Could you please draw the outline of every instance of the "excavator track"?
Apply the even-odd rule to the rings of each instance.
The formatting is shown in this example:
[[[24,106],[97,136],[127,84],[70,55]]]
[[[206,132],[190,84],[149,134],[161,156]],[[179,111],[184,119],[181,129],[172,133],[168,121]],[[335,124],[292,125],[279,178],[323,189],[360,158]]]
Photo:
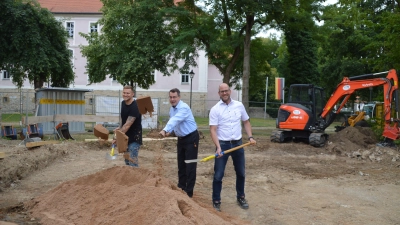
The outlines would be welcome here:
[[[270,137],[271,142],[281,143],[284,142],[284,138],[283,131],[279,130],[273,130]]]
[[[271,136],[271,142],[281,143],[286,142],[287,142],[293,139],[291,131],[281,130],[277,129],[279,130],[276,130],[272,131]]]
[[[324,133],[311,133],[309,137],[309,144],[312,146],[316,147],[320,147],[324,146],[326,141],[328,137],[328,135]]]

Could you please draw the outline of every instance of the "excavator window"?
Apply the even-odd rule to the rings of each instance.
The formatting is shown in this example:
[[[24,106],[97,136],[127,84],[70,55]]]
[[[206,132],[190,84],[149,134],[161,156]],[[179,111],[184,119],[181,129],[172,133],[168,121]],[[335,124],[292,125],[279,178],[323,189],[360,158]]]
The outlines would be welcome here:
[[[314,90],[315,96],[314,94],[315,98],[315,107],[316,115],[320,114],[322,111],[324,107],[323,98],[323,93],[321,89],[317,88],[315,88]]]

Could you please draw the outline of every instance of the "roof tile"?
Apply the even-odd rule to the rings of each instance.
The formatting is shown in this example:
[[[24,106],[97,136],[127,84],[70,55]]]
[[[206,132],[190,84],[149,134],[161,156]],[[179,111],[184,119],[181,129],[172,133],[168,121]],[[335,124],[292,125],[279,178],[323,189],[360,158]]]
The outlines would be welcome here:
[[[38,0],[42,8],[46,8],[50,10],[51,12],[56,13],[101,13],[100,10],[102,8],[103,4],[100,0]]]

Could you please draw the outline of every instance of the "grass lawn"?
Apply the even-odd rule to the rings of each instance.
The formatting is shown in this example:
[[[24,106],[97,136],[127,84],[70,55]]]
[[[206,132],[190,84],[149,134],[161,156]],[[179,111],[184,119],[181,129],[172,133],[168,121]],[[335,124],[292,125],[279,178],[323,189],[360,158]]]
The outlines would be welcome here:
[[[275,127],[275,123],[276,123],[275,119],[271,119],[255,118],[251,118],[250,120],[252,127]],[[209,125],[209,118],[199,117],[195,117],[195,120],[199,128],[200,127],[208,127]],[[159,116],[158,120],[160,121],[160,124],[164,124],[162,122],[164,119],[165,121],[169,118],[166,116]]]
[[[26,114],[22,114],[22,115],[18,113],[12,113],[14,114],[7,113],[6,114],[2,114],[1,117],[1,121],[4,122],[19,122],[21,120],[21,116],[25,118]],[[32,116],[34,114],[28,114],[28,116]]]

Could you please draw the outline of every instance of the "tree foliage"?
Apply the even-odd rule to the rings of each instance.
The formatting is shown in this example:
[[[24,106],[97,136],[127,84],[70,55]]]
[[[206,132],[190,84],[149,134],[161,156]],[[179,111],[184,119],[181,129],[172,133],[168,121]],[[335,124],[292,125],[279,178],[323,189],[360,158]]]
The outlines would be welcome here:
[[[297,5],[295,1],[288,0],[283,3],[285,15],[279,23],[280,27],[283,29],[285,37],[287,49],[287,63],[288,73],[285,74],[285,85],[289,86],[296,83],[305,83],[318,84],[320,78],[318,68],[317,47],[317,43],[315,39],[316,33],[316,26],[313,17],[314,16],[318,17],[318,10],[320,7],[315,0],[305,1],[300,1]]]
[[[172,29],[176,28],[176,33],[173,34],[174,43],[171,47],[174,54],[174,58],[185,57],[185,66],[196,66],[194,58],[199,48],[205,51],[208,57],[209,63],[215,65],[221,74],[223,82],[242,90],[242,100],[246,107],[248,104],[249,80],[250,80],[252,67],[257,67],[256,63],[252,64],[250,51],[251,47],[252,37],[262,29],[270,25],[275,16],[280,10],[280,1],[269,0],[265,1],[241,0],[228,1],[224,0],[214,1],[205,0],[203,6],[197,5],[195,1],[182,1],[176,6],[169,7],[166,9],[168,17],[168,24]],[[255,71],[254,78],[261,74],[265,74],[269,71]],[[260,51],[260,49],[254,48],[254,51]],[[244,82],[237,82],[240,80]]]
[[[397,66],[399,64],[397,59],[399,54],[395,49],[399,49],[398,36],[396,32],[399,20],[398,2],[388,1],[363,1],[359,0],[355,1],[345,1],[339,1],[339,4],[327,7],[324,11],[323,18],[325,22],[321,29],[320,35],[324,39],[321,43],[321,50],[319,54],[321,72],[324,74],[323,85],[332,91],[332,83],[338,84],[344,76],[353,76],[368,73],[386,71]],[[364,99],[368,99],[369,93],[369,89],[360,91],[356,95],[363,95]]]
[[[89,41],[89,46],[81,46],[83,56],[87,57],[87,69],[90,83],[102,82],[108,75],[123,84],[137,84],[138,86],[146,89],[155,82],[153,73],[156,70],[160,71],[166,75],[170,74],[168,68],[176,68],[170,62],[166,49],[171,43],[171,33],[165,28],[163,16],[159,9],[166,6],[163,2],[158,0],[102,0],[104,7],[102,8],[103,16],[98,22],[102,27],[102,33],[80,34]]]
[[[2,12],[0,19],[0,69],[6,70],[10,72],[12,80],[18,87],[22,87],[24,80],[27,79],[34,84],[35,89],[42,87],[44,82],[51,81],[52,86],[63,87],[67,87],[74,79],[71,61],[71,54],[68,48],[67,34],[61,23],[54,18],[53,14],[46,9],[41,8],[35,1],[26,1],[4,0],[0,2],[0,8]]]

